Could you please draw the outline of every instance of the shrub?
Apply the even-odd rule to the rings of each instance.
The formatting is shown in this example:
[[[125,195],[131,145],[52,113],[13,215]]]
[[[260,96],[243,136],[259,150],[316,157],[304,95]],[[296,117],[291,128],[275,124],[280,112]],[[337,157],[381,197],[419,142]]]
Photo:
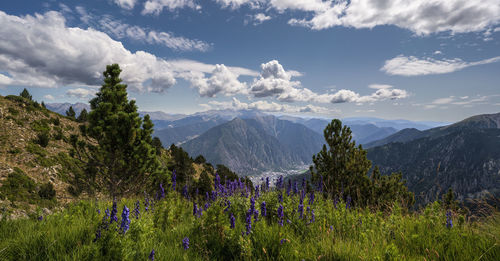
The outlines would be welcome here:
[[[50,140],[49,133],[47,132],[42,132],[37,135],[37,139],[34,141],[38,144],[43,147],[46,147],[48,144]]]
[[[48,182],[42,185],[41,186],[39,192],[38,190],[38,195],[41,197],[39,198],[51,200],[55,198],[56,194],[56,192],[52,183]]]

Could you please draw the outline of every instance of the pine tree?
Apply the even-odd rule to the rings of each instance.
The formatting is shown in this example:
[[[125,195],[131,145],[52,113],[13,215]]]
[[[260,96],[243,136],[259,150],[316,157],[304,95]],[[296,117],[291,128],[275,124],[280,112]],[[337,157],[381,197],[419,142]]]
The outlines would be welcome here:
[[[25,87],[22,92],[21,91],[20,96],[27,99],[31,101],[32,100],[32,96]]]
[[[161,155],[161,149],[163,149],[163,146],[161,141],[158,137],[154,137],[152,141],[153,148],[154,146],[156,150],[156,153],[157,155]]]
[[[68,110],[66,112],[66,116],[67,116],[72,119],[75,119],[76,114],[72,106],[70,106]]]
[[[117,64],[107,66],[104,76],[104,83],[94,99],[90,100],[91,110],[88,116],[88,125],[82,125],[81,130],[86,141],[79,140],[75,136],[71,136],[75,156],[86,163],[86,169],[91,178],[95,179],[96,184],[100,184],[108,189],[112,197],[138,192],[146,182],[148,176],[159,171],[159,165],[152,142],[153,124],[148,114],[141,120],[137,111],[137,107],[134,100],[129,101],[127,97],[126,85],[121,83],[120,74],[121,70]]]
[[[46,108],[46,106],[43,100],[41,103],[41,105],[45,110]]]
[[[84,108],[81,112],[77,119],[78,122],[82,123],[87,121],[88,119],[88,113],[86,109]]]

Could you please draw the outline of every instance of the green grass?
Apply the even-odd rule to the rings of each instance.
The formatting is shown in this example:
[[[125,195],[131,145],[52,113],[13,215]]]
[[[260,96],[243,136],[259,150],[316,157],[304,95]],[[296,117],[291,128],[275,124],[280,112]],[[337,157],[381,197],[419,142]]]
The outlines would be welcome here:
[[[184,199],[177,193],[167,193],[166,198],[156,203],[153,211],[145,212],[143,199],[124,199],[118,202],[118,223],[112,223],[108,230],[102,230],[101,238],[94,243],[95,234],[103,219],[105,208],[111,209],[111,202],[99,201],[82,201],[67,207],[64,211],[44,217],[43,221],[32,219],[0,221],[0,260],[146,260],[151,250],[155,250],[155,260],[368,260],[499,260],[500,215],[497,213],[483,220],[470,223],[456,213],[453,217],[453,228],[447,229],[445,212],[437,202],[418,213],[407,213],[395,206],[390,213],[372,212],[364,209],[346,210],[344,203],[335,203],[316,195],[316,201],[310,207],[315,211],[315,222],[309,223],[312,214],[306,211],[308,198],[304,200],[305,217],[301,220],[297,212],[298,196],[290,197],[284,196],[285,226],[279,226],[276,211],[279,205],[276,191],[262,194],[254,206],[260,211],[260,202],[267,201],[267,217],[260,217],[256,223],[252,216],[252,232],[248,235],[241,235],[245,230],[245,214],[251,205],[249,199],[244,197],[229,197],[231,208],[225,212],[224,198],[212,203],[199,219],[193,216],[193,203]],[[120,233],[117,225],[121,222],[121,215],[124,204],[130,209],[131,228],[124,234]],[[141,201],[140,218],[136,219],[133,214],[134,205],[137,200]],[[236,216],[236,227],[231,230],[229,217],[231,211]],[[181,240],[188,236],[191,244],[188,250],[183,249]]]

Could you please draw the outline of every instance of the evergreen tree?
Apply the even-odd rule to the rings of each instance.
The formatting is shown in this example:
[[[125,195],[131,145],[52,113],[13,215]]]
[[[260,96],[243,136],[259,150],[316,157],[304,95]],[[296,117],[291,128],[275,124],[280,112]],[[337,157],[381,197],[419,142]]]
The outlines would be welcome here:
[[[66,116],[70,117],[71,119],[75,119],[76,114],[72,106],[70,106],[68,110],[66,112]]]
[[[22,92],[21,91],[20,96],[27,99],[31,101],[32,100],[32,96],[25,87]]]
[[[46,108],[46,106],[43,100],[41,103],[41,105],[45,110]]]
[[[158,137],[154,137],[152,141],[152,144],[154,148],[155,146],[156,153],[157,155],[161,155],[161,149],[163,149],[163,146],[161,141]]]
[[[90,100],[91,110],[88,116],[88,126],[82,124],[81,131],[87,142],[79,140],[76,136],[71,136],[75,156],[86,163],[86,170],[98,185],[105,186],[113,197],[140,191],[145,183],[148,176],[159,171],[159,163],[152,142],[153,125],[148,114],[141,120],[137,111],[137,107],[134,100],[129,101],[127,97],[126,85],[121,83],[120,74],[121,70],[117,64],[107,66],[104,76],[104,83],[94,99]]]
[[[78,122],[82,123],[87,121],[88,119],[88,113],[86,109],[84,108],[81,112],[77,119]]]
[[[195,158],[194,162],[198,164],[202,164],[206,163],[206,159],[201,155],[199,155]]]

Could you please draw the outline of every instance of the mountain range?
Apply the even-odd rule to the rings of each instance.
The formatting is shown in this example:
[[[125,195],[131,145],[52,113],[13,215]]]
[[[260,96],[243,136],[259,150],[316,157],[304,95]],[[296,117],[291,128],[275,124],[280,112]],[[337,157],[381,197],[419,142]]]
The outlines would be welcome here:
[[[500,198],[500,113],[474,116],[448,126],[434,128],[423,131],[412,129],[405,129],[378,141],[368,144],[368,157],[374,165],[378,165],[382,173],[388,173],[402,171],[410,190],[414,192],[418,203],[427,203],[439,198],[451,187],[459,200],[478,198],[487,195]]]

